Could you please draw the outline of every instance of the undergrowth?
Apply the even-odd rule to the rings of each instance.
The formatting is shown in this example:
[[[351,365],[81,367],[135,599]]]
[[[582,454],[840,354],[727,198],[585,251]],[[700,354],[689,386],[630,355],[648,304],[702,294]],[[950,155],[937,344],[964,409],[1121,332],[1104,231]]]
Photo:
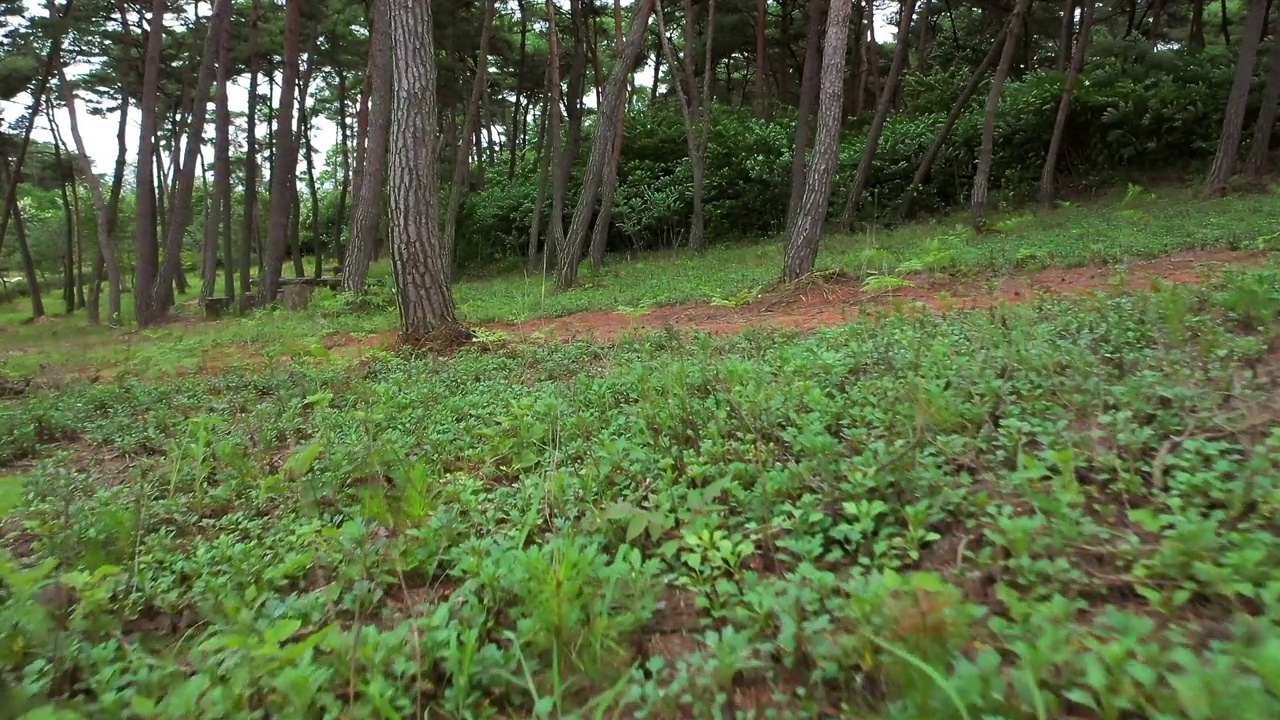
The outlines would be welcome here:
[[[79,381],[0,406],[0,535],[0,706],[36,717],[831,718],[1267,718],[1280,701],[1280,356],[1280,270],[1236,272],[1211,285],[939,314],[902,307],[809,335],[754,331],[731,339],[664,331],[616,344],[512,344],[499,337],[448,358],[374,353],[357,363],[318,344],[283,361],[154,379],[139,370],[94,383]],[[1170,249],[1157,233],[1148,250]]]

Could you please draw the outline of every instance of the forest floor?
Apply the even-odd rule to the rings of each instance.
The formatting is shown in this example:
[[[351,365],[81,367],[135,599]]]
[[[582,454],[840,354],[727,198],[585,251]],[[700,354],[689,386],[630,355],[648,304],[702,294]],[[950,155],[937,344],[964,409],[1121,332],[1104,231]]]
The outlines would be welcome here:
[[[391,306],[356,312],[342,298],[319,295],[308,310],[206,322],[190,315],[148,332],[90,330],[66,317],[0,331],[5,374],[35,383],[0,403],[0,710],[45,708],[33,717],[864,718],[1271,718],[1280,700],[1280,268],[1274,256],[1280,196],[1253,195],[1208,202],[1128,195],[1100,205],[1005,217],[992,235],[972,236],[945,222],[829,240],[818,276],[786,290],[772,284],[781,260],[776,243],[618,259],[567,294],[519,274],[465,280],[456,290],[462,316],[480,330],[478,342],[447,357],[395,350]]]

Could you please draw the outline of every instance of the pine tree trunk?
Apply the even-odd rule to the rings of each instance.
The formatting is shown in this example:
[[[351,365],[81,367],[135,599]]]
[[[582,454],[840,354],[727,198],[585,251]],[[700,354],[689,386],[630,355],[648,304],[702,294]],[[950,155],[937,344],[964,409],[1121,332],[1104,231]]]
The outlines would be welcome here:
[[[1235,75],[1226,108],[1218,147],[1205,184],[1205,194],[1211,197],[1219,197],[1227,193],[1230,180],[1235,172],[1245,117],[1248,109],[1248,100],[1259,43],[1266,18],[1267,0],[1251,0],[1242,35]]]
[[[985,225],[988,201],[989,183],[993,160],[995,123],[1005,83],[1010,73],[1014,52],[1017,48],[1024,17],[1031,0],[1018,0],[1009,19],[1008,32],[999,64],[988,95],[984,116],[984,126],[971,199],[971,222],[975,228],[981,229]]]
[[[1269,169],[1270,142],[1274,129],[1277,113],[1277,104],[1280,99],[1280,4],[1273,7],[1275,14],[1272,23],[1272,36],[1278,40],[1272,43],[1270,63],[1257,118],[1244,171],[1245,176],[1252,181],[1260,181]]]
[[[304,71],[300,73],[297,89],[297,101],[295,129],[292,141],[295,155],[299,154],[305,150],[303,139],[309,133],[308,110],[308,101],[312,75],[315,65],[315,54],[310,50],[307,54],[307,62]],[[294,278],[306,277],[305,254],[301,241],[301,194],[295,171],[295,176],[292,182],[293,203],[290,230],[290,254],[294,269]]]
[[[572,163],[572,155],[562,137],[561,124],[561,83],[559,69],[561,59],[558,33],[553,0],[546,0],[549,27],[548,34],[548,104],[549,118],[548,135],[551,145],[552,201],[543,253],[543,266],[554,264],[555,254],[565,245],[564,212],[567,198],[569,176],[561,169]]]
[[[869,182],[879,140],[891,106],[894,93],[892,89],[896,87],[906,61],[909,45],[906,40],[909,35],[911,21],[914,15],[916,0],[902,0],[899,10],[900,18],[897,37],[898,39],[886,83],[888,90],[880,96],[866,140],[855,179],[848,196],[841,224],[847,227],[856,215],[863,194]]]
[[[154,159],[157,151],[155,142],[158,126],[157,108],[161,50],[163,42],[164,18],[167,7],[167,0],[153,0],[147,40],[141,96],[141,113],[138,156],[135,181],[136,203],[134,304],[135,321],[141,328],[153,324],[157,319],[152,293],[159,273],[159,243],[157,227],[158,199],[155,193]]]
[[[615,61],[606,89],[582,189],[568,233],[559,254],[559,284],[562,289],[572,287],[576,281],[585,238],[591,223],[592,212],[603,178],[604,164],[612,152],[612,145],[618,129],[617,116],[625,111],[627,80],[638,60],[643,46],[649,19],[654,9],[655,0],[637,0],[630,28],[621,52]]]
[[[230,301],[235,298],[235,280],[236,268],[233,252],[233,217],[230,144],[231,119],[228,95],[228,86],[232,72],[230,52],[231,36],[231,22],[223,23],[217,44],[217,67],[214,96],[215,114],[214,191],[215,199],[212,205],[217,215],[217,236],[221,238],[223,253],[223,295]]]
[[[303,0],[285,0],[284,62],[275,132],[274,151],[268,214],[268,232],[265,267],[261,282],[260,302],[266,304],[273,303],[277,299],[284,260],[288,251],[290,214],[296,191],[297,147],[294,136],[294,116],[295,95],[299,73],[301,33],[301,7]]]
[[[527,109],[523,107],[524,95],[524,78],[528,69],[527,56],[529,17],[527,0],[517,0],[520,20],[520,36],[517,66],[517,79],[515,85],[515,95],[509,134],[509,153],[507,175],[508,182],[513,181],[516,175],[522,130],[521,121]]]
[[[108,323],[114,327],[120,323],[122,282],[121,270],[110,225],[109,209],[103,194],[101,180],[94,172],[80,128],[74,92],[63,71],[60,69],[61,94],[67,111],[72,138],[75,145],[83,179],[89,189],[95,212],[98,251],[102,256],[108,279],[109,292],[108,299]],[[97,282],[95,277],[93,298],[88,307],[91,321],[98,322]]]
[[[454,306],[447,279],[447,262],[438,226],[438,176],[437,75],[432,35],[432,17],[430,0],[391,0],[389,13],[391,36],[393,89],[391,115],[389,186],[391,213],[391,248],[403,339],[416,344],[445,332],[452,341],[462,332],[455,319]]]
[[[928,179],[933,167],[953,129],[988,72],[1001,55],[1007,36],[1008,28],[1007,23],[1001,29],[980,65],[972,74],[951,108],[943,124],[938,130],[930,147],[919,165],[911,183],[904,195],[899,208],[899,219],[905,219],[911,217],[915,197]]]
[[[1077,0],[1063,0],[1063,4],[1058,46],[1055,66],[1058,72],[1067,72],[1069,62],[1073,56],[1073,33],[1075,25],[1074,17]]]
[[[443,237],[443,250],[446,261],[446,277],[451,281],[456,261],[455,252],[457,227],[463,199],[466,192],[470,167],[469,157],[472,149],[471,138],[477,131],[480,123],[481,107],[487,87],[489,46],[496,9],[494,0],[486,0],[485,10],[471,91],[461,136],[455,155]]]
[[[767,38],[768,0],[758,0],[756,12],[755,35],[756,42],[755,49],[755,100],[757,117],[764,120],[767,116],[769,103],[766,82],[767,70]]]
[[[346,228],[346,214],[351,182],[350,141],[347,114],[348,99],[346,70],[338,70],[337,93],[339,142],[341,171],[339,193],[333,226],[334,246],[340,261],[345,255],[344,235]]]
[[[810,2],[807,7],[806,45],[797,118],[797,122],[791,170],[791,186],[786,223],[786,227],[790,227],[798,210],[804,191],[806,176],[806,159],[811,131],[813,108],[817,101],[820,78],[825,11],[825,2]]]
[[[692,0],[685,0],[685,41],[682,61],[677,59],[667,37],[661,3],[657,4],[657,21],[660,40],[667,58],[667,63],[672,69],[672,87],[679,101],[686,137],[686,143],[691,165],[693,185],[690,233],[690,246],[698,252],[706,248],[703,194],[705,171],[706,104],[709,100],[709,91],[712,74],[712,35],[708,35],[703,91],[700,95],[695,76],[695,63],[693,51],[697,44],[695,16]],[[707,28],[713,27],[714,15],[708,17]],[[714,0],[708,3],[709,12],[714,13]]]
[[[316,180],[314,154],[314,146],[311,138],[314,131],[311,113],[302,106],[300,110],[300,116],[304,129],[301,135],[304,139],[305,165],[309,203],[311,232],[311,244],[314,254],[313,274],[315,278],[323,277],[324,243],[321,238],[320,225],[320,212],[319,197]]]
[[[218,230],[218,224],[221,214],[216,201],[209,189],[207,177],[208,174],[202,156],[201,161],[201,178],[203,201],[203,221],[201,279],[201,298],[205,299],[215,296],[217,280]]]
[[[389,43],[371,44],[368,66],[370,80],[367,138],[361,141],[365,147],[363,163],[358,162],[353,207],[351,235],[343,266],[343,288],[349,292],[361,295],[365,290],[369,266],[376,246],[380,220],[383,216],[385,189],[387,181],[387,150],[391,117],[392,91],[391,63]],[[374,36],[384,36],[390,25],[388,0],[373,0],[371,24]]]
[[[605,168],[605,174],[601,190],[600,210],[594,224],[590,253],[592,269],[597,271],[602,267],[607,247],[618,183],[618,173],[625,129],[626,111],[618,117],[617,134],[614,141],[612,154]],[[620,0],[614,0],[614,16],[615,54],[620,53],[623,45],[623,26]]]
[[[819,241],[828,208],[838,157],[843,106],[844,72],[852,0],[831,0],[825,35],[814,151],[805,182],[805,189],[794,221],[789,228],[782,278],[789,283],[812,273],[816,263]]]
[[[536,155],[539,166],[537,178],[537,191],[531,219],[527,257],[527,268],[530,273],[536,270],[543,209],[546,200],[547,188],[550,181],[552,151],[548,147],[548,127],[551,111],[544,102],[542,120],[539,125],[539,132],[536,142]]]
[[[1057,113],[1054,127],[1042,172],[1040,188],[1040,204],[1047,209],[1054,202],[1057,162],[1070,112],[1075,89],[1082,72],[1095,14],[1095,0],[1083,0],[1084,4],[1078,38],[1076,42]]]
[[[1192,49],[1201,50],[1205,48],[1205,31],[1204,18],[1205,0],[1192,0],[1191,16],[1188,37],[1188,44]]]
[[[75,312],[75,275],[74,254],[77,219],[72,210],[68,179],[65,174],[67,167],[63,160],[64,143],[51,111],[52,97],[46,97],[45,106],[45,117],[53,138],[54,162],[60,176],[59,189],[63,208],[64,220],[63,273],[63,296],[65,312],[68,316]],[[72,176],[74,183],[74,172]]]
[[[260,60],[258,45],[260,10],[259,0],[253,0],[250,18],[249,35],[249,57],[250,75],[248,97],[246,142],[246,153],[244,163],[243,231],[241,240],[240,281],[243,297],[247,301],[250,291],[251,259],[259,237],[258,196],[258,182],[260,167],[258,160],[257,125]],[[248,303],[242,301],[242,311],[248,309]],[[259,254],[259,262],[263,261]]]

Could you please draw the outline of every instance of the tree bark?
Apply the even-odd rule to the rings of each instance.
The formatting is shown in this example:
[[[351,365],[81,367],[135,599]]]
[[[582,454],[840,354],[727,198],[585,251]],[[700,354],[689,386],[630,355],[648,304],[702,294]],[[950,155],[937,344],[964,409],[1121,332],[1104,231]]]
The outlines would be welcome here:
[[[369,266],[377,243],[377,235],[384,208],[384,192],[387,180],[387,150],[391,120],[392,86],[390,49],[387,42],[371,44],[367,71],[370,82],[367,136],[363,141],[365,148],[363,162],[356,177],[352,219],[352,230],[343,266],[343,286],[346,291],[360,295],[365,291]],[[371,25],[374,38],[389,32],[389,0],[373,0]]]
[[[1205,48],[1205,31],[1204,18],[1205,0],[1192,0],[1191,17],[1189,27],[1188,40],[1188,44],[1192,49],[1201,50]]]
[[[517,169],[522,130],[520,126],[525,110],[522,104],[524,99],[524,78],[527,72],[527,54],[529,19],[527,0],[517,0],[520,20],[520,36],[517,66],[517,79],[515,83],[515,95],[509,136],[509,153],[507,175],[508,183],[514,180]]]
[[[1244,170],[1245,176],[1254,181],[1259,181],[1269,170],[1270,141],[1273,133],[1277,114],[1277,104],[1280,99],[1280,4],[1274,4],[1275,16],[1272,21],[1272,34],[1275,39],[1271,51],[1270,63],[1261,101]]]
[[[471,164],[469,159],[472,148],[471,138],[478,130],[481,107],[488,81],[488,62],[489,48],[496,8],[495,0],[487,0],[475,65],[475,72],[461,136],[455,155],[443,239],[443,250],[446,261],[446,277],[451,281],[456,261],[455,254],[456,234],[463,198],[465,194]]]
[[[811,273],[815,266],[822,227],[827,213],[838,157],[844,85],[843,79],[852,0],[831,0],[825,35],[814,151],[806,179],[804,192],[793,222],[789,228],[783,271],[783,281],[792,282]]]
[[[217,261],[219,240],[218,225],[221,215],[217,200],[209,189],[207,168],[202,155],[201,160],[201,175],[204,221],[201,251],[201,298],[206,299],[215,296],[217,283]]]
[[[154,159],[156,155],[158,88],[165,13],[167,9],[166,0],[153,0],[146,49],[141,96],[139,145],[135,180],[136,204],[134,303],[135,322],[140,326],[148,326],[158,319],[154,306],[152,291],[159,273],[159,240],[157,226],[157,197],[155,193]]]
[[[235,298],[235,278],[236,268],[233,255],[233,218],[230,143],[231,119],[228,96],[228,86],[232,72],[230,55],[231,33],[231,22],[223,22],[217,43],[217,67],[214,96],[215,114],[214,183],[215,200],[212,205],[217,215],[217,236],[221,238],[223,250],[224,283],[223,294],[230,301]]]
[[[258,96],[260,65],[258,31],[260,20],[260,0],[253,0],[250,17],[249,36],[249,57],[250,75],[248,97],[246,141],[246,153],[244,163],[243,233],[241,238],[240,283],[245,300],[249,297],[250,287],[251,257],[255,248],[259,234],[258,201],[258,180],[260,167],[257,156],[258,152],[256,128],[258,109]],[[247,309],[248,302],[242,302],[242,311]],[[263,261],[260,254],[259,262]]]
[[[1241,39],[1240,51],[1237,62],[1236,70],[1226,108],[1218,147],[1205,184],[1205,194],[1212,197],[1224,196],[1227,192],[1229,183],[1235,171],[1256,58],[1262,32],[1266,20],[1267,0],[1251,0]]]
[[[988,201],[989,184],[994,152],[994,129],[1003,89],[1012,65],[1014,52],[1018,45],[1019,36],[1030,0],[1018,0],[1009,19],[1008,32],[998,67],[986,102],[982,139],[972,191],[971,206],[971,222],[975,228],[981,229],[985,225]]]
[[[432,31],[432,16],[430,0],[390,0],[391,53],[393,83],[390,146],[391,248],[403,339],[417,344],[442,332],[459,333],[447,277],[447,260],[438,226],[438,176],[437,76]]]
[[[797,122],[791,170],[791,186],[786,223],[787,228],[791,226],[803,196],[806,178],[806,159],[811,131],[813,108],[817,101],[822,57],[822,44],[826,2],[810,2],[807,7],[806,46],[797,117]]]
[[[572,162],[572,155],[562,137],[561,126],[561,84],[559,71],[561,59],[554,1],[546,0],[549,27],[548,34],[548,107],[549,115],[548,135],[551,145],[552,204],[544,246],[544,267],[552,260],[551,256],[565,245],[564,212],[568,189],[568,175],[560,169]]]
[[[337,68],[337,91],[339,143],[341,170],[339,193],[333,228],[335,252],[340,253],[339,259],[345,258],[344,234],[346,227],[346,214],[351,182],[350,143],[347,115],[348,96],[346,70]]]
[[[590,226],[594,204],[602,182],[605,161],[612,151],[612,144],[618,129],[617,118],[625,109],[627,80],[636,65],[643,46],[649,19],[653,12],[656,0],[637,0],[630,28],[621,52],[615,61],[598,118],[597,127],[582,189],[569,230],[559,256],[559,284],[561,288],[570,288],[575,283],[586,234]]]
[[[542,119],[539,125],[539,132],[536,142],[536,156],[538,161],[537,190],[531,219],[527,257],[527,267],[530,272],[536,270],[536,264],[539,251],[539,239],[543,209],[546,200],[547,186],[550,180],[552,152],[548,148],[548,127],[551,110],[544,103]]]
[[[305,104],[300,103],[300,120],[303,128],[302,135],[304,139],[305,163],[310,215],[311,235],[311,244],[314,254],[313,274],[315,278],[323,277],[324,244],[321,239],[320,224],[320,205],[315,172],[314,145],[312,140],[313,128],[312,114],[307,109]]]
[[[64,216],[63,283],[63,297],[66,315],[71,315],[75,310],[75,243],[77,231],[77,217],[73,211],[68,186],[74,183],[74,172],[69,181],[66,175],[68,167],[63,160],[63,151],[65,144],[52,113],[52,96],[45,100],[45,118],[50,128],[53,139],[53,158],[59,174],[59,187]]]
[[[95,212],[98,250],[102,256],[108,279],[108,323],[114,327],[120,323],[122,284],[121,270],[112,234],[111,221],[111,212],[104,197],[100,178],[93,172],[92,163],[80,130],[74,92],[63,70],[59,69],[61,93],[68,114],[70,129],[84,180],[89,189]],[[97,322],[98,316],[97,284],[95,276],[94,289],[88,311],[91,322]],[[122,107],[122,115],[127,111]]]
[[[767,74],[767,41],[768,0],[758,0],[756,12],[755,35],[755,100],[757,117],[764,120],[768,115],[768,102],[766,78]]]
[[[1228,9],[1227,0],[1220,0],[1220,29],[1224,40],[1224,44],[1229,46],[1231,42],[1229,26],[1230,26],[1230,19]],[[1246,28],[1245,33],[1248,34],[1248,29]]]
[[[989,71],[1001,54],[1008,34],[1008,24],[1002,27],[983,60],[971,76],[954,103],[917,170],[900,204],[899,213],[900,219],[910,218],[915,196],[928,178],[937,159],[951,132]]]
[[[296,191],[297,146],[294,136],[294,109],[296,88],[299,74],[301,31],[301,7],[303,0],[285,0],[284,62],[275,132],[275,147],[268,215],[267,257],[261,283],[261,303],[273,303],[277,298],[284,260],[287,251],[291,207]]]
[[[1055,195],[1057,163],[1074,95],[1074,91],[1082,72],[1095,14],[1096,0],[1083,0],[1084,3],[1079,31],[1058,109],[1054,127],[1042,172],[1040,191],[1040,203],[1046,209],[1052,205]]]
[[[1069,62],[1073,55],[1073,31],[1075,26],[1074,15],[1077,0],[1063,0],[1063,4],[1058,46],[1055,66],[1058,72],[1067,72]]]
[[[612,154],[605,168],[605,175],[602,184],[600,210],[595,220],[590,251],[592,270],[598,270],[602,267],[607,247],[618,182],[618,173],[625,127],[626,111],[619,115]],[[623,42],[623,29],[621,5],[620,0],[614,0],[615,55],[621,53]],[[628,83],[628,101],[633,87]]]
[[[875,114],[867,136],[855,179],[848,196],[841,224],[847,227],[856,215],[862,195],[869,182],[880,136],[892,104],[893,95],[907,58],[909,47],[908,39],[910,31],[910,25],[915,9],[916,0],[902,0],[900,7],[900,18],[895,51],[886,83],[887,91],[882,93],[878,101]]]

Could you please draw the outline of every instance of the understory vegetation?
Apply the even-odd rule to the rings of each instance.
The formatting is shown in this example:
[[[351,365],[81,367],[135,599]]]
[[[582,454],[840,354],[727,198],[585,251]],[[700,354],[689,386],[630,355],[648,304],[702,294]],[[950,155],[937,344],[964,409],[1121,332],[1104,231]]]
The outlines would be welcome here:
[[[984,277],[1214,248],[1254,251],[1254,267],[1229,269],[1202,285],[1101,286],[1098,293],[939,313],[909,302],[866,305],[861,320],[807,334],[768,329],[718,337],[675,327],[610,343],[521,340],[481,328],[479,343],[445,356],[365,346],[354,355],[324,338],[384,332],[396,322],[391,311],[354,312],[335,295],[303,311],[156,330],[96,356],[84,337],[8,356],[23,363],[78,347],[81,369],[0,405],[0,705],[23,717],[854,718],[1267,718],[1280,699],[1280,354],[1280,268],[1267,259],[1275,197],[1261,193],[1205,202],[1132,188],[1107,203],[1002,218],[979,240],[942,223],[836,240],[827,259],[847,272],[830,283],[933,272]],[[464,315],[509,320],[576,309],[627,309],[681,266],[721,297],[755,296],[753,266],[774,267],[775,244],[616,264],[544,308],[528,304],[536,289],[517,275],[463,282],[458,293]]]

